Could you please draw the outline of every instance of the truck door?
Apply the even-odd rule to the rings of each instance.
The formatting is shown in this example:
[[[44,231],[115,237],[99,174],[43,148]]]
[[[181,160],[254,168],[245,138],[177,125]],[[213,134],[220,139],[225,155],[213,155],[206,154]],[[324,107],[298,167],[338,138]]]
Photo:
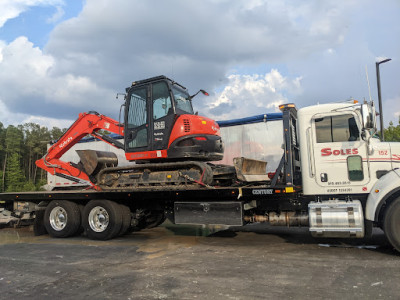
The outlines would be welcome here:
[[[361,137],[361,125],[356,114],[350,112],[348,113],[339,112],[328,115],[315,115],[313,119],[313,137],[315,164],[315,179],[318,185],[325,188],[325,193],[349,193],[362,192],[362,188],[369,182],[368,154],[366,142]]]

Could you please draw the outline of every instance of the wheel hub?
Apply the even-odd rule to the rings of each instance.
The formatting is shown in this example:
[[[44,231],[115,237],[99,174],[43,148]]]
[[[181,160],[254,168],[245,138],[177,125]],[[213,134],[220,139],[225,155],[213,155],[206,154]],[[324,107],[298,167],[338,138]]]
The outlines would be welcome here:
[[[90,212],[88,217],[89,225],[93,231],[98,232],[103,232],[108,227],[109,221],[109,215],[107,211],[107,210],[100,206],[95,206]]]
[[[64,208],[59,206],[55,206],[50,213],[49,219],[50,223],[51,226],[54,230],[59,231],[63,230],[67,224],[67,214]]]

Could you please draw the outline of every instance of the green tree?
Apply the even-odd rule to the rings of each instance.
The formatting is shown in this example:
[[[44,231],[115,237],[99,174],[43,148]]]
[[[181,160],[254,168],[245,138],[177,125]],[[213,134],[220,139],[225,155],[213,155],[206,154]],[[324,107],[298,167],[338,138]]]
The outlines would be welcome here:
[[[392,121],[390,121],[389,126],[389,127],[384,130],[384,133],[385,141],[393,141],[400,142],[400,117],[397,126],[394,126]]]
[[[14,184],[15,182],[19,188],[21,184],[24,185],[25,181],[21,164],[20,156],[23,151],[23,137],[22,126],[16,127],[12,125],[9,125],[6,130],[5,137],[5,154],[4,161],[3,170],[5,170],[2,180],[2,190],[9,191],[9,184]],[[17,173],[21,173],[18,176]]]
[[[37,167],[35,161],[41,157],[45,153],[47,149],[47,144],[51,138],[51,134],[47,128],[34,123],[28,123],[23,125],[24,138],[25,140],[24,145],[25,151],[23,163],[24,173],[29,182],[34,186],[36,182],[37,172]]]
[[[61,128],[56,127],[52,127],[51,131],[50,129],[51,139],[54,140],[58,140],[67,130],[67,128],[59,129]]]
[[[5,146],[5,142],[6,130],[1,122],[0,123],[0,182],[1,180],[0,187],[0,192],[3,192],[4,190],[4,184],[5,186],[4,179],[5,181],[4,175],[5,169],[4,171],[5,163],[5,151],[6,147]]]
[[[0,192],[9,191],[28,191],[39,190],[42,185],[46,183],[46,177],[47,173],[43,170],[37,168],[35,161],[43,156],[47,151],[47,145],[52,140],[57,140],[65,133],[67,129],[61,129],[55,126],[50,130],[46,127],[33,123],[28,123],[16,126],[10,125],[6,129],[0,121]]]
[[[21,165],[20,156],[18,153],[14,152],[15,153],[11,153],[7,162],[5,181],[6,181],[6,191],[9,192],[16,192],[25,190],[23,188],[26,183],[26,181],[23,173],[21,170]]]

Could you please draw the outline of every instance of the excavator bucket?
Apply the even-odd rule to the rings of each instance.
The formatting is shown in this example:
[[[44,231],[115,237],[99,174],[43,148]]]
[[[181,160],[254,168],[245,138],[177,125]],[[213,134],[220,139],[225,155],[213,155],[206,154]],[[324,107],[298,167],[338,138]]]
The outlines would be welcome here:
[[[85,173],[90,176],[95,176],[102,168],[117,166],[118,164],[118,159],[115,153],[111,152],[102,151],[88,150],[75,150],[80,158],[80,163],[82,166]]]
[[[242,181],[249,182],[267,181],[270,180],[266,172],[267,162],[258,160],[250,159],[242,157],[235,157],[233,161],[236,171],[237,178]]]

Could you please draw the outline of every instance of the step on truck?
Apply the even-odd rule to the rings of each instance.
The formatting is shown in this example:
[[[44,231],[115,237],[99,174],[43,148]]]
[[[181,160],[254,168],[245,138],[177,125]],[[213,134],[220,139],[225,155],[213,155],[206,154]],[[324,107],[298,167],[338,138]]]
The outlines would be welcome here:
[[[33,224],[35,234],[49,233],[53,237],[68,237],[83,232],[90,239],[106,240],[133,231],[158,226],[167,218],[176,224],[195,224],[237,226],[264,221],[278,226],[307,226],[314,237],[362,238],[371,234],[373,226],[382,228],[388,240],[395,249],[400,250],[400,143],[382,142],[376,135],[376,113],[373,103],[340,102],[306,107],[297,110],[294,104],[280,105],[281,114],[267,114],[244,119],[218,122],[194,114],[191,105],[192,98],[183,87],[164,77],[132,84],[127,90],[124,125],[97,113],[91,112],[80,116],[81,122],[76,122],[66,133],[38,163],[52,174],[79,184],[79,190],[57,190],[37,192],[0,193],[0,224],[7,225]],[[84,136],[91,133],[96,138],[124,150],[127,161],[135,160],[132,164],[119,166],[116,155],[106,151],[82,150],[78,154],[80,162],[63,162],[62,157],[77,141],[69,136]],[[122,134],[123,144],[97,132],[100,128]],[[136,115],[142,109],[143,116]]]

